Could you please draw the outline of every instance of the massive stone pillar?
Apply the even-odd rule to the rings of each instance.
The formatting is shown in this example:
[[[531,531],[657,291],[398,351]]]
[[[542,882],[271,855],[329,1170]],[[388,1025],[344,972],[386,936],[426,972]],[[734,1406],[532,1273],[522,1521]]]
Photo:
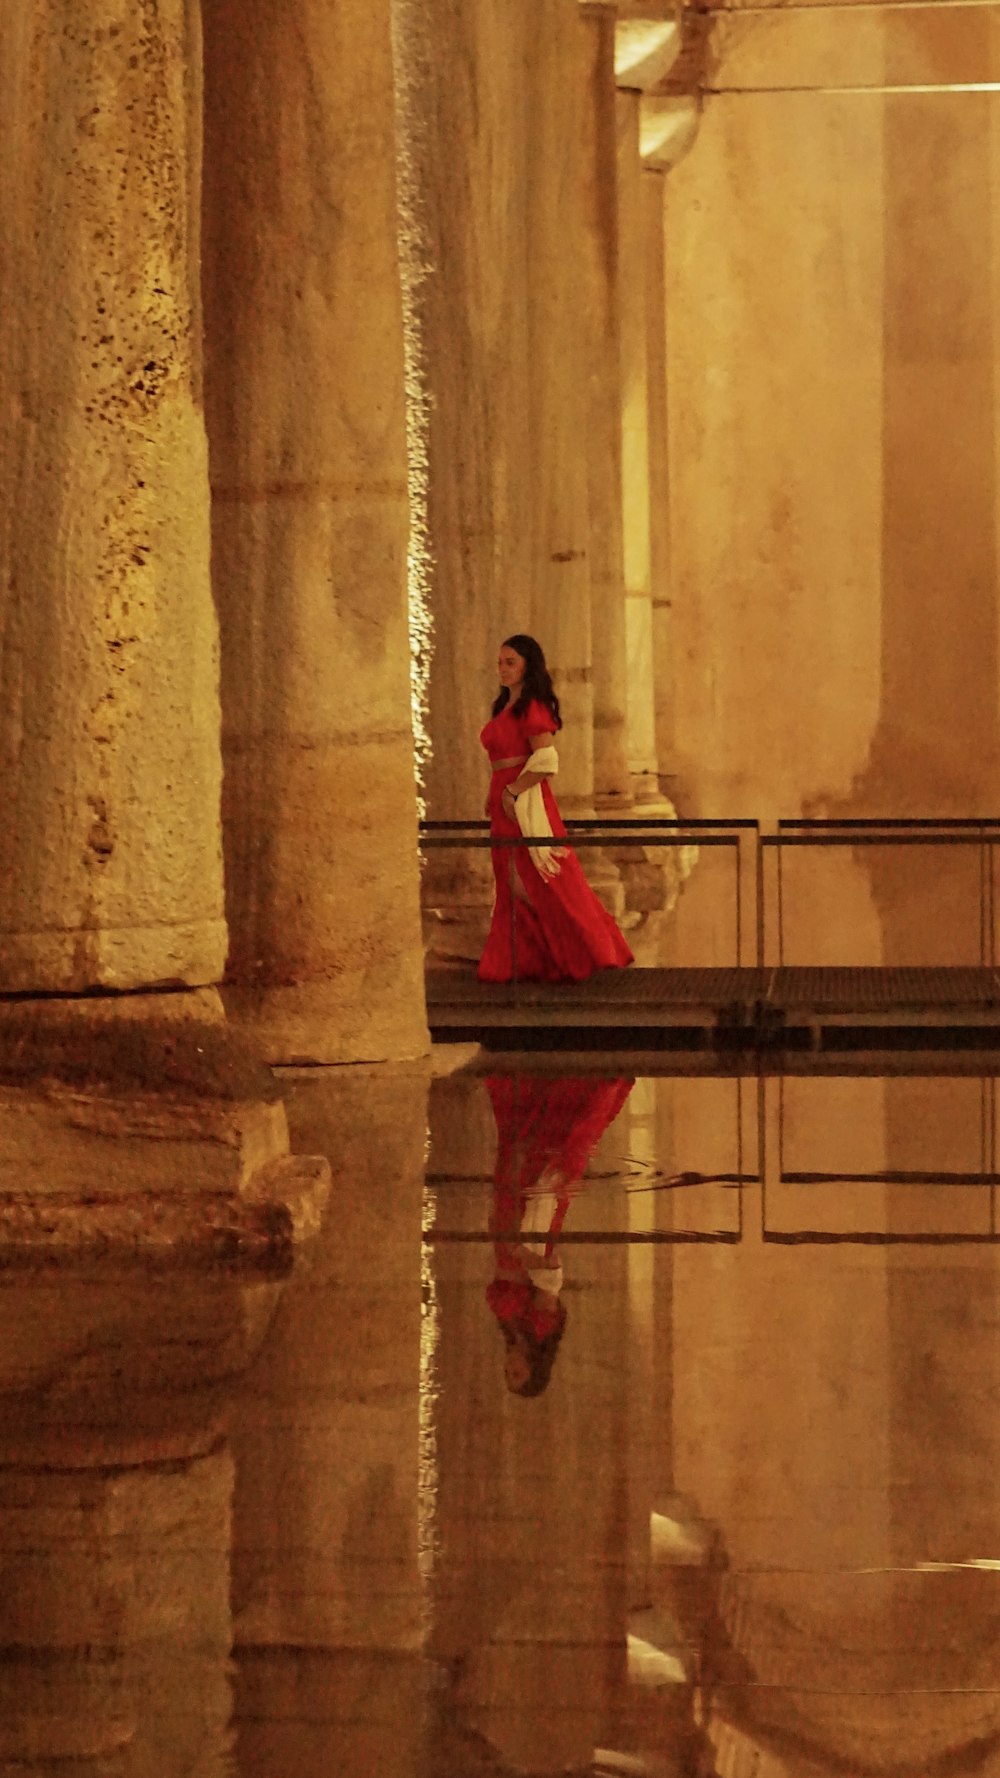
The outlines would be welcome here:
[[[195,9],[178,0],[143,10],[104,0],[85,10],[66,4],[22,7],[4,23],[0,84],[0,149],[6,174],[0,202],[0,378],[7,394],[0,423],[0,462],[5,490],[0,529],[0,993],[19,997],[1,1010],[0,1242],[214,1242],[223,1224],[268,1238],[276,1176],[257,1176],[287,1152],[287,1133],[273,1084],[226,1034],[215,984],[224,964],[217,641],[209,578],[209,490],[201,402],[199,260],[201,65]]]
[[[514,0],[500,13],[492,0],[474,0],[457,12],[450,0],[394,0],[396,74],[399,97],[401,231],[410,365],[411,459],[421,466],[418,518],[424,541],[421,594],[432,625],[432,654],[426,666],[429,750],[423,783],[429,817],[472,820],[482,817],[489,772],[478,738],[497,690],[496,659],[499,642],[531,624],[532,466],[528,397],[525,77],[530,9],[525,0]],[[477,954],[483,942],[492,898],[492,878],[485,853],[431,853],[424,882],[424,906],[437,917],[430,944],[445,953]]]
[[[529,299],[529,407],[532,447],[532,557],[529,565],[532,626],[546,650],[561,703],[564,727],[560,742],[559,801],[564,813],[584,813],[593,803],[593,704],[590,615],[590,522],[588,457],[580,444],[589,422],[591,320],[585,283],[581,289],[577,263],[585,248],[585,204],[579,159],[585,142],[584,111],[589,102],[587,41],[577,0],[535,0],[532,51],[527,66],[527,279]]]
[[[613,246],[598,180],[599,136],[610,120],[594,116],[594,95],[608,46],[587,33],[577,0],[517,1],[502,13],[480,0],[455,15],[447,0],[396,0],[396,63],[400,96],[402,224],[410,338],[411,420],[421,467],[423,592],[434,629],[427,698],[431,752],[426,771],[427,808],[431,818],[477,819],[482,813],[488,770],[477,739],[496,691],[496,647],[512,630],[535,632],[547,653],[565,715],[558,793],[569,814],[593,807],[592,537],[615,487],[607,387],[596,388],[597,328],[605,345],[614,339],[614,293],[599,290]],[[493,891],[483,855],[448,852],[426,872],[424,905],[437,916],[429,943],[446,954],[474,954],[481,944]],[[618,577],[616,530],[605,530],[601,542],[604,581]],[[601,463],[592,421],[597,414],[608,449]],[[615,641],[610,629],[605,659],[613,670]],[[604,708],[622,691],[609,680]],[[621,795],[620,769],[610,782]]]
[[[658,790],[654,716],[650,534],[649,389],[648,383],[644,219],[644,187],[640,145],[640,92],[625,89],[618,94],[619,182],[619,284],[621,317],[623,519],[628,675],[628,759],[635,797],[640,803],[655,800]]]
[[[670,494],[668,424],[665,204],[665,176],[690,147],[697,130],[698,104],[694,96],[643,96],[640,109],[640,148],[643,165],[642,192],[642,228],[644,253],[648,411],[647,450],[650,494],[649,525],[651,621],[650,651],[653,670],[653,730],[660,789],[670,786],[675,748],[674,701],[676,668],[672,619],[673,602],[670,539]]]
[[[656,701],[653,633],[653,597],[663,598],[662,528],[654,522],[653,506],[667,496],[652,478],[662,469],[664,419],[662,415],[664,345],[652,336],[656,325],[650,300],[657,297],[650,261],[647,186],[643,171],[642,96],[664,78],[679,52],[681,39],[677,22],[627,19],[620,21],[616,32],[617,116],[617,170],[619,225],[618,273],[620,345],[623,535],[628,682],[628,758],[635,799],[646,804],[657,799],[659,792],[655,715]]]
[[[626,748],[626,714],[628,697],[622,511],[622,453],[618,250],[617,135],[615,72],[616,0],[582,0],[589,102],[585,109],[582,171],[585,199],[585,265],[590,277],[592,317],[592,355],[587,453],[590,521],[589,540],[593,690],[593,800],[597,813],[621,814],[629,812],[633,798]]]
[[[417,1054],[427,1043],[422,993],[405,564],[408,520],[401,299],[396,246],[393,89],[388,0],[348,0],[334,9],[304,0],[289,15],[254,0],[207,0],[205,10],[206,95],[205,230],[206,391],[213,490],[213,569],[222,633],[224,821],[230,930],[228,1007],[271,1059],[341,1061]]]
[[[669,607],[665,465],[666,403],[662,290],[662,222],[658,238],[653,227],[643,134],[644,93],[662,79],[679,53],[680,31],[675,21],[620,20],[616,36],[619,237],[618,270],[620,337],[622,496],[628,697],[627,753],[634,800],[650,818],[671,818],[677,810],[661,793],[657,732],[657,704],[669,703],[669,680],[661,687],[654,635],[654,601],[659,630]],[[629,907],[644,915],[660,915],[673,906],[685,867],[683,855],[660,848],[623,854],[620,861]],[[662,920],[645,924],[637,953],[644,961],[659,955]]]
[[[0,420],[0,460],[5,496],[0,514],[0,991],[24,994],[199,985],[217,981],[225,957],[220,836],[216,633],[210,593],[208,490],[199,365],[198,214],[200,83],[194,13],[182,0],[168,0],[153,12],[99,0],[83,12],[69,4],[18,7],[4,22],[0,80],[0,148],[6,173],[0,205],[0,377],[7,394]]]

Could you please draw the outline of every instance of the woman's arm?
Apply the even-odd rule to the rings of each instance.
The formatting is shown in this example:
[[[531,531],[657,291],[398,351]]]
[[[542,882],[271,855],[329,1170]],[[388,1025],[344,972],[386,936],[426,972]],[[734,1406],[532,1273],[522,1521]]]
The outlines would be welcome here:
[[[534,770],[529,759],[519,775],[509,787],[515,797],[535,784],[553,774],[547,772]],[[528,737],[528,744],[533,754],[543,748],[553,746],[555,738],[552,734],[544,733]]]
[[[513,816],[514,799],[525,790],[551,776],[549,772],[532,770],[530,759],[516,779],[504,789],[501,800],[502,804],[508,815]],[[545,732],[528,737],[528,744],[533,754],[543,748],[554,746],[554,736]]]

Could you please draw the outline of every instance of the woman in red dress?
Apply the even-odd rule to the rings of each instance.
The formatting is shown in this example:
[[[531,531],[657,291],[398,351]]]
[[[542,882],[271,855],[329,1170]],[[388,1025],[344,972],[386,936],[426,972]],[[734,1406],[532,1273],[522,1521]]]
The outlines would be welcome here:
[[[624,967],[633,961],[632,952],[616,923],[593,892],[573,851],[563,847],[538,854],[530,847],[505,847],[492,850],[496,897],[489,935],[478,967],[480,981],[505,982],[517,979],[556,982],[583,981],[602,968]],[[489,755],[493,772],[486,806],[493,836],[513,839],[521,834],[515,804],[518,797],[538,786],[551,835],[561,839],[567,835],[548,778],[555,764],[551,751],[553,737],[562,726],[557,699],[540,645],[528,635],[516,634],[503,643],[497,659],[501,688],[480,738]],[[548,757],[533,771],[531,759],[545,748]]]

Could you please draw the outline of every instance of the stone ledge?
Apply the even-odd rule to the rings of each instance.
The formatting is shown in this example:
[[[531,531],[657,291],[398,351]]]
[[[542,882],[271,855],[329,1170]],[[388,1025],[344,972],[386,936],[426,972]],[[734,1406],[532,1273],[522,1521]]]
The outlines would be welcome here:
[[[0,1000],[0,1085],[17,1086],[51,1082],[92,1092],[129,1091],[223,1101],[279,1102],[281,1093],[269,1070],[259,1061],[248,1044],[223,1023],[172,1015],[170,1005],[175,996],[144,996],[141,1013],[124,997],[71,1000]]]
[[[277,1261],[317,1233],[329,1186],[329,1165],[322,1157],[290,1157],[287,1122],[279,1084],[246,1043],[225,1024],[217,995],[10,1000],[0,1004],[0,1266],[44,1252],[70,1256],[110,1254],[242,1259],[269,1253]]]
[[[144,1190],[103,1195],[95,1192],[79,1196],[0,1191],[0,1271],[44,1257],[78,1259],[130,1252],[185,1263],[193,1259],[270,1264],[285,1270],[299,1247],[316,1236],[330,1188],[329,1164],[321,1157],[284,1156],[273,1161],[255,1175],[246,1194],[209,1190],[193,1195],[166,1190]]]

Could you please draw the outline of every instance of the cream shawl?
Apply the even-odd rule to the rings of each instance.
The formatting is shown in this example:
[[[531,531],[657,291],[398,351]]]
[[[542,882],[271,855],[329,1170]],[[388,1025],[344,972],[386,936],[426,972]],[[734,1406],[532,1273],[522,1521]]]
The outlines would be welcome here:
[[[540,783],[536,783],[515,798],[515,813],[522,835],[527,838],[542,836],[555,837],[547,813]],[[561,857],[565,855],[565,848],[543,845],[528,847],[529,855],[543,878],[550,879],[558,875],[561,867]],[[558,773],[558,755],[554,746],[545,746],[534,751],[526,763],[526,768],[552,777]]]

